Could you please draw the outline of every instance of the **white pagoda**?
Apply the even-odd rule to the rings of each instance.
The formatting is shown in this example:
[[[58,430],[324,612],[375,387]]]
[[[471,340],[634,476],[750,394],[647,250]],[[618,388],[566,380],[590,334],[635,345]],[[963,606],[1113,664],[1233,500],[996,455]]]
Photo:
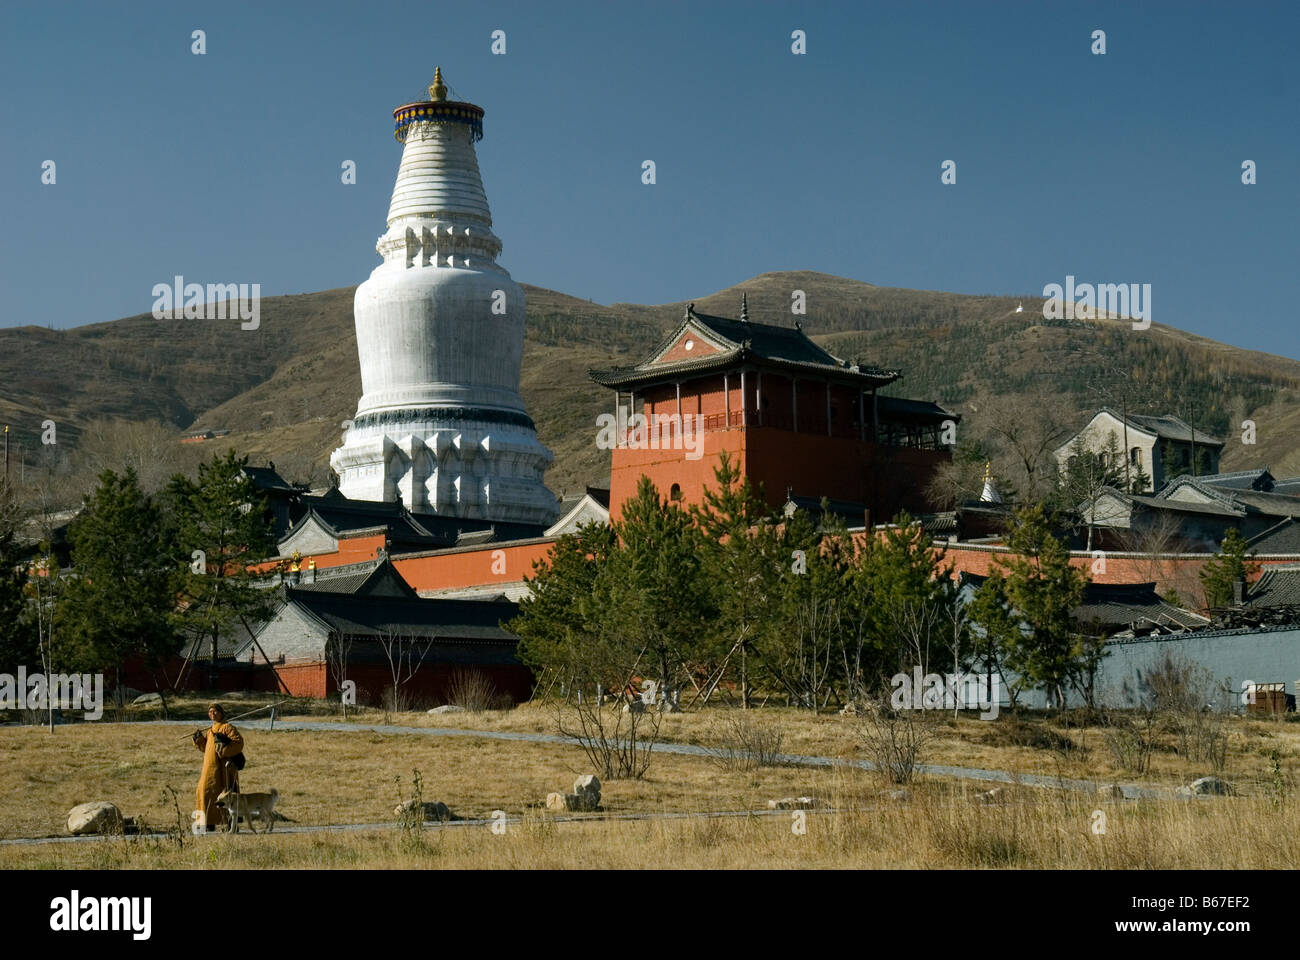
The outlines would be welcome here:
[[[376,245],[384,261],[355,292],[354,311],[363,393],[343,444],[330,457],[343,494],[352,499],[402,502],[408,510],[471,519],[548,524],[557,517],[557,500],[542,481],[553,455],[538,440],[519,393],[525,318],[525,293],[495,260],[503,245],[491,230],[491,216],[478,169],[474,143],[482,137],[482,108],[469,103],[450,101],[438,69],[427,101],[405,104],[394,111],[396,139],[405,145],[388,213],[387,230]]]

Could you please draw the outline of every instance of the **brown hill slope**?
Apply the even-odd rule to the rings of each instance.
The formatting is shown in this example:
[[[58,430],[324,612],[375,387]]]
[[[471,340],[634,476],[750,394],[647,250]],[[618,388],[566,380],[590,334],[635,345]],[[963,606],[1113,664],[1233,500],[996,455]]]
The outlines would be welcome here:
[[[810,271],[764,273],[693,301],[699,311],[736,317],[744,292],[753,321],[802,325],[837,354],[904,370],[904,380],[890,392],[938,401],[962,411],[991,395],[1022,398],[1048,390],[1063,397],[1080,421],[1107,398],[1104,386],[1126,370],[1136,409],[1175,413],[1228,440],[1224,469],[1270,464],[1277,476],[1300,473],[1300,362],[1232,347],[1157,324],[1143,333],[1120,321],[1045,321],[1039,298],[969,295],[884,287]],[[241,331],[238,320],[155,320],[147,315],[56,332],[34,327],[0,329],[0,420],[14,424],[17,436],[34,445],[44,419],[58,422],[61,442],[76,441],[78,427],[97,417],[162,420],[179,429],[231,429],[230,444],[260,460],[273,459],[289,477],[322,484],[344,420],[353,415],[360,390],[350,287],[262,300],[260,329]],[[543,441],[557,456],[546,481],[557,493],[608,480],[608,455],[595,447],[596,416],[611,409],[612,395],[587,380],[588,368],[627,364],[638,359],[681,317],[687,301],[659,305],[599,304],[527,285],[528,313],[522,392]],[[1239,422],[1249,414],[1258,421],[1258,445],[1241,445]],[[795,289],[806,295],[806,315],[790,312]],[[969,414],[962,429],[981,433],[978,413]]]

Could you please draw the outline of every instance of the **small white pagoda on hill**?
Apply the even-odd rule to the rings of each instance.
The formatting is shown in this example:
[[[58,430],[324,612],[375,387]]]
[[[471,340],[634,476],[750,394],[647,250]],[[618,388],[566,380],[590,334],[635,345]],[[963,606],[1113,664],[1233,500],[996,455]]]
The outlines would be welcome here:
[[[538,440],[519,393],[525,318],[525,293],[495,260],[503,245],[494,233],[473,144],[482,137],[483,109],[470,103],[449,101],[439,68],[426,101],[405,104],[394,111],[396,140],[405,144],[384,233],[376,247],[385,260],[355,292],[354,310],[363,393],[343,445],[330,456],[345,497],[379,502],[400,499],[408,510],[466,518],[550,524],[558,514],[557,500],[542,481],[553,456]]]

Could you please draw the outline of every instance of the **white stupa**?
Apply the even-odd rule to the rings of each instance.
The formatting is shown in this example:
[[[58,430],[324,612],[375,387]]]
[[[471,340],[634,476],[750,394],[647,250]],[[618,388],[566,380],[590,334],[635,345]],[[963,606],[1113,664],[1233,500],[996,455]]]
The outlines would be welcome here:
[[[986,461],[986,467],[983,482],[983,489],[980,498],[981,502],[1001,503],[1002,499],[991,477],[991,463]]]
[[[395,137],[405,145],[383,235],[376,246],[384,261],[355,292],[354,311],[363,391],[353,423],[330,461],[345,497],[375,501],[401,500],[410,511],[507,522],[550,524],[557,514],[557,500],[542,481],[553,456],[538,440],[519,393],[525,318],[525,293],[495,261],[503,245],[491,230],[491,218],[477,164],[474,142],[482,138],[482,108],[449,100],[438,69],[428,99],[395,109]]]

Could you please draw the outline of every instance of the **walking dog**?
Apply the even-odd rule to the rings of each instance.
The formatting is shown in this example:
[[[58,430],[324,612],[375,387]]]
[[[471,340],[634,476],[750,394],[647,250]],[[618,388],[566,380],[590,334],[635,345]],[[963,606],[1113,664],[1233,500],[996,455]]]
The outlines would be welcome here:
[[[238,832],[238,824],[241,816],[247,823],[251,831],[260,832],[253,827],[252,818],[256,817],[266,825],[261,832],[270,832],[274,823],[274,809],[279,797],[278,790],[273,788],[269,793],[239,793],[228,790],[223,792],[218,796],[217,805],[226,809],[232,832]]]

